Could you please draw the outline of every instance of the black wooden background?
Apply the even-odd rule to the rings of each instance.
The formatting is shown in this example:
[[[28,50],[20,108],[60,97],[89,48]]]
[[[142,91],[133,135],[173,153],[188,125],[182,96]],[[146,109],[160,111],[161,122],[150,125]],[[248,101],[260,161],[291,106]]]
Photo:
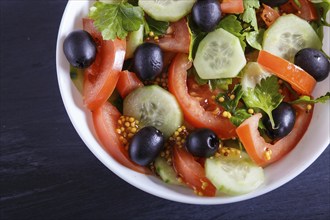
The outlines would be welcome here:
[[[60,95],[56,78],[55,55],[56,39],[61,17],[66,4],[66,0],[0,0],[0,70],[1,74],[0,115],[1,120],[0,199],[0,219],[167,219],[245,219],[330,219],[330,152],[329,148],[305,171],[292,181],[276,190],[260,197],[246,201],[232,204],[209,206],[188,205],[169,201],[155,197],[137,189],[120,179],[98,161],[81,140],[71,124],[64,108]]]

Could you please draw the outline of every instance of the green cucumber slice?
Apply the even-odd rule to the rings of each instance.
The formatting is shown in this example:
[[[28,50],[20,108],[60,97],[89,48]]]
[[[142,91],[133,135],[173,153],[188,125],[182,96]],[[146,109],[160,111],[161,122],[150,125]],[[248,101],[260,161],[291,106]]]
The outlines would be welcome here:
[[[126,59],[132,58],[135,50],[139,45],[143,43],[144,31],[144,25],[141,25],[139,29],[136,31],[130,32],[127,37],[126,41],[127,41],[126,47],[126,51],[125,58]]]
[[[173,22],[177,21],[186,15],[190,12],[196,0],[139,0],[139,5],[148,15],[156,20],[163,21],[168,21]]]
[[[132,92],[124,99],[123,110],[124,115],[135,117],[139,121],[141,126],[154,126],[163,133],[166,138],[170,137],[174,133],[178,127],[182,125],[183,119],[183,115],[178,103],[173,95],[167,91],[160,87],[156,85],[151,85],[138,88]]]
[[[79,69],[72,66],[70,66],[70,76],[71,80],[79,92],[82,94],[83,90],[84,73],[84,71],[83,69]]]
[[[263,49],[275,55],[283,58],[293,63],[295,54],[300,50],[304,48],[309,48],[322,49],[322,43],[318,36],[310,24],[306,20],[302,19],[297,16],[292,14],[291,14],[281,16],[265,31],[263,39]]]
[[[117,4],[122,2],[126,2],[128,0],[98,0],[101,2],[109,4]]]
[[[270,73],[264,69],[256,62],[248,62],[242,71],[242,74],[241,83],[243,91],[247,91],[249,87],[250,88],[254,89],[256,85],[260,83],[261,80],[270,76],[271,76],[271,73]]]
[[[193,62],[195,68],[201,79],[206,79],[231,78],[237,76],[242,69],[246,63],[245,55],[238,38],[232,34],[221,28],[209,33],[200,43],[197,50],[195,58]]]
[[[182,183],[178,181],[176,172],[175,172],[173,167],[168,164],[165,159],[159,156],[155,159],[154,164],[156,171],[163,181],[170,184],[179,185],[183,185]]]
[[[263,168],[259,167],[255,164],[252,161],[247,154],[241,151],[240,156],[229,153],[227,156],[222,155],[206,159],[205,166],[206,177],[217,187],[218,191],[227,194],[232,195],[236,195],[245,194],[254,190],[262,185],[265,179],[264,174]]]

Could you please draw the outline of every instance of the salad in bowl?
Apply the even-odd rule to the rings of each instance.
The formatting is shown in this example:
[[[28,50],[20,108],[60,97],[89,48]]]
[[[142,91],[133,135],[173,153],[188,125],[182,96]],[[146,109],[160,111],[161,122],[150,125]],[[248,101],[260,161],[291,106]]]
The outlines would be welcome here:
[[[327,19],[330,4],[328,0],[186,0],[179,1],[165,0],[102,0],[96,1],[69,1],[63,17],[59,33],[57,49],[57,63],[59,84],[64,103],[71,120],[79,134],[89,148],[102,162],[123,179],[143,190],[166,199],[188,203],[207,204],[229,203],[255,197],[278,187],[295,177],[311,164],[329,144],[329,105],[329,23]]]

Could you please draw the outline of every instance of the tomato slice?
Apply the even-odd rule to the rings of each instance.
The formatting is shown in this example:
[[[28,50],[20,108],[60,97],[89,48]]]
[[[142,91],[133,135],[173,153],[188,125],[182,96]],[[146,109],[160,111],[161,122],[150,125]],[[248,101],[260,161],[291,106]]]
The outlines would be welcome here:
[[[164,69],[168,67],[172,62],[172,61],[176,55],[178,53],[167,51],[166,50],[163,54],[163,59]]]
[[[196,194],[206,196],[215,196],[216,188],[205,175],[205,171],[203,167],[196,161],[193,156],[189,153],[182,147],[181,148],[175,145],[173,148],[173,164],[174,168],[178,174],[183,180],[186,184],[194,190]]]
[[[280,17],[279,13],[275,10],[267,5],[263,4],[263,9],[261,15],[262,20],[263,20],[268,27],[275,22],[275,20],[279,17]]]
[[[308,127],[312,117],[312,111],[306,112],[306,109],[301,106],[294,106],[296,113],[296,121],[292,131],[288,135],[283,138],[279,140],[274,144],[266,143],[264,139],[260,134],[258,130],[258,123],[262,115],[259,113],[252,116],[244,121],[236,130],[239,138],[247,152],[253,161],[260,166],[264,167],[280,159],[293,149],[298,143],[301,139],[306,131]],[[267,150],[269,153],[270,158],[267,158]]]
[[[244,9],[243,0],[224,0],[220,3],[221,11],[224,13],[230,13],[239,14],[244,12]]]
[[[280,7],[281,10],[286,13],[291,13],[295,14],[300,17],[308,21],[318,20],[318,14],[316,9],[312,2],[311,2],[308,0],[289,0],[289,1],[281,6]],[[295,2],[298,1],[299,1],[299,5]]]
[[[147,174],[151,174],[151,171],[145,167],[140,166],[131,161],[129,157],[128,152],[124,147],[121,142],[117,133],[116,134],[117,121],[121,115],[119,111],[112,105],[110,103],[106,102],[99,108],[92,112],[93,124],[98,138],[102,145],[109,154],[117,161],[123,165],[131,169],[141,173]]]
[[[166,51],[176,52],[189,53],[190,41],[190,35],[188,27],[188,25],[185,18],[171,24],[169,28],[169,34],[164,35],[164,36],[159,39],[158,43],[161,48]]]
[[[176,98],[179,104],[183,111],[185,119],[189,124],[195,127],[200,128],[208,128],[216,132],[219,137],[224,139],[228,139],[236,136],[235,130],[235,126],[231,123],[229,119],[221,116],[210,111],[206,111],[201,105],[199,101],[196,97],[192,97],[188,92],[187,81],[187,70],[191,67],[192,63],[188,59],[188,55],[180,53],[177,54],[172,63],[169,70],[168,82],[169,86],[169,90]]]
[[[124,61],[126,46],[126,40],[115,39],[114,41],[110,40],[103,40],[100,34],[93,25],[93,20],[89,19],[83,19],[84,30],[88,32],[92,35],[96,42],[98,46],[98,51],[94,63],[89,67],[85,71],[83,92],[84,100],[84,104],[92,111],[100,107],[111,95],[114,90],[116,85],[119,78],[119,73],[122,69]]]
[[[117,83],[116,88],[123,99],[124,98],[129,94],[129,93],[138,88],[142,86],[143,86],[143,84],[139,79],[134,72],[131,72],[126,70],[121,72],[120,73],[119,79]]]
[[[316,84],[316,80],[310,75],[301,68],[286,60],[272,54],[263,50],[259,52],[259,54],[257,62],[261,65],[268,69],[277,76],[291,84],[292,87],[297,93],[305,95],[310,95],[312,92]]]

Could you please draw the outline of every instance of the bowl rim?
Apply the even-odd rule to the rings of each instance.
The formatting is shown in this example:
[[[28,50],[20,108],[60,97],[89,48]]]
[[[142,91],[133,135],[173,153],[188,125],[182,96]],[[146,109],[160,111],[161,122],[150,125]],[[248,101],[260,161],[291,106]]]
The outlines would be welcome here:
[[[128,183],[143,191],[155,196],[172,201],[189,204],[208,205],[213,205],[233,203],[248,200],[260,196],[276,189],[282,186],[293,179],[300,174],[306,169],[320,156],[330,143],[330,137],[324,139],[322,147],[320,147],[318,151],[314,151],[314,154],[304,163],[279,181],[263,186],[257,190],[247,194],[237,196],[215,197],[202,197],[191,194],[181,193],[175,191],[171,188],[165,191],[158,187],[154,188],[135,181],[135,178],[143,176],[146,177],[146,175],[135,172],[121,165],[110,156],[106,152],[98,142],[94,134],[94,140],[90,140],[90,136],[86,136],[85,130],[77,124],[77,116],[73,113],[72,108],[76,108],[80,110],[79,114],[87,114],[87,121],[90,113],[85,109],[79,109],[80,107],[76,104],[73,96],[77,94],[69,77],[69,64],[64,64],[66,61],[62,50],[64,31],[65,21],[71,8],[78,3],[77,1],[69,0],[63,13],[58,32],[56,46],[56,66],[58,85],[64,106],[71,122],[76,131],[85,144],[98,160],[99,160],[111,171]],[[330,39],[330,28],[325,31],[325,35],[324,39]],[[74,95],[69,96],[67,95],[68,87]],[[155,177],[149,177],[158,184],[160,180],[152,179]],[[90,130],[93,134],[93,128],[87,127],[92,130]],[[88,0],[80,1],[81,2],[88,2]],[[78,105],[83,105],[80,101]],[[66,69],[66,73],[62,72]],[[165,183],[161,182],[163,186]]]

